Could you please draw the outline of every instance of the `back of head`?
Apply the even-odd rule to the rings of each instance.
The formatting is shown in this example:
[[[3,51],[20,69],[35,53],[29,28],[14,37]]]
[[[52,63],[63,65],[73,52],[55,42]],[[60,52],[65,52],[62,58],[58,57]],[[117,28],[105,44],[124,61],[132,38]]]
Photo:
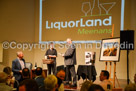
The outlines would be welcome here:
[[[65,71],[63,70],[61,70],[57,72],[56,76],[62,80],[66,79],[65,78]]]
[[[24,86],[26,91],[38,91],[38,85],[35,80],[31,79],[27,79],[25,80],[24,80],[20,83],[19,88],[20,90],[21,86]]]
[[[35,71],[35,72],[37,76],[42,75],[42,68],[41,67],[37,67]]]
[[[92,84],[89,89],[88,91],[105,91],[101,86],[96,84]]]
[[[4,71],[7,75],[11,75],[11,73],[12,71],[10,67],[6,67],[3,69],[3,73]]]
[[[130,84],[125,87],[125,91],[136,91],[136,84]]]
[[[56,87],[57,83],[57,79],[54,75],[50,75],[46,78],[45,78],[44,82],[45,88],[46,91],[51,91]]]
[[[91,81],[86,81],[82,84],[81,89],[80,91],[88,91],[89,87],[93,84]]]
[[[23,78],[24,77],[30,77],[30,73],[28,68],[24,68],[22,71]]]
[[[2,72],[0,72],[0,83],[5,83],[7,79],[8,75],[6,73]]]

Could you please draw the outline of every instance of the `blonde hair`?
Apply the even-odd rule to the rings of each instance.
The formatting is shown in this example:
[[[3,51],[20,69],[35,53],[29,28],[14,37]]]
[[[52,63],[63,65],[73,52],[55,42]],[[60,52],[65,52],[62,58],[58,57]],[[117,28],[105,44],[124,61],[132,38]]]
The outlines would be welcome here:
[[[57,83],[57,79],[54,75],[50,75],[46,78],[45,78],[44,82],[45,86],[45,88],[47,91],[51,91],[56,87]]]
[[[81,89],[80,91],[88,91],[89,87],[93,84],[91,81],[86,81],[82,84]]]

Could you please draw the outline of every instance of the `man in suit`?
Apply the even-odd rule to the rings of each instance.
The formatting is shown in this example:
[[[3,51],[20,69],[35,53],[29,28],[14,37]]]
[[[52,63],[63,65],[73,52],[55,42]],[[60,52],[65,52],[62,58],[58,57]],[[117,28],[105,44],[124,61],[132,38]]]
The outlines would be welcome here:
[[[62,55],[64,58],[64,62],[66,66],[66,81],[68,81],[67,84],[69,84],[70,79],[69,78],[70,74],[73,78],[73,85],[70,86],[73,87],[77,87],[77,81],[75,69],[76,61],[76,48],[72,42],[72,41],[69,37],[67,40],[68,47],[69,46],[64,55],[63,53]]]
[[[17,58],[16,59],[12,61],[12,66],[13,76],[14,76],[16,80],[20,82],[22,79],[22,71],[24,67],[25,69],[25,60],[23,58],[23,54],[20,50],[20,52],[17,52]]]

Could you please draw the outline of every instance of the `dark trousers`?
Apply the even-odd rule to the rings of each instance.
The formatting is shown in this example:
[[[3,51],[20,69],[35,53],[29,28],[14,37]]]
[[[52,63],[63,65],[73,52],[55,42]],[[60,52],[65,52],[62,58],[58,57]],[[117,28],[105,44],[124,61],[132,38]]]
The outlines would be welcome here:
[[[70,79],[72,75],[73,79],[73,84],[77,84],[77,80],[76,76],[75,67],[74,65],[66,65],[66,81],[70,81],[72,79]]]
[[[56,74],[56,63],[52,63],[54,64],[47,64],[48,71],[48,75],[49,75],[51,74],[51,70],[55,76]]]

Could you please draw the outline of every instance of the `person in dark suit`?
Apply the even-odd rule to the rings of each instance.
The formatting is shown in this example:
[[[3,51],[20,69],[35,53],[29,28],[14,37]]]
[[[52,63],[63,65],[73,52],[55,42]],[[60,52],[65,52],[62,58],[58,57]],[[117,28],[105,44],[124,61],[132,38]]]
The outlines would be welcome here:
[[[66,66],[66,81],[69,81],[67,83],[69,84],[70,79],[69,78],[70,74],[73,78],[73,85],[70,86],[73,87],[77,87],[77,81],[75,69],[76,61],[76,48],[72,42],[72,41],[69,37],[67,40],[67,43],[69,46],[64,55],[63,53],[62,55],[64,58],[64,62]]]
[[[17,52],[17,58],[16,59],[12,61],[12,66],[13,76],[15,77],[15,81],[16,80],[19,82],[21,82],[22,78],[22,69],[25,68],[25,60],[23,58],[23,52]]]

